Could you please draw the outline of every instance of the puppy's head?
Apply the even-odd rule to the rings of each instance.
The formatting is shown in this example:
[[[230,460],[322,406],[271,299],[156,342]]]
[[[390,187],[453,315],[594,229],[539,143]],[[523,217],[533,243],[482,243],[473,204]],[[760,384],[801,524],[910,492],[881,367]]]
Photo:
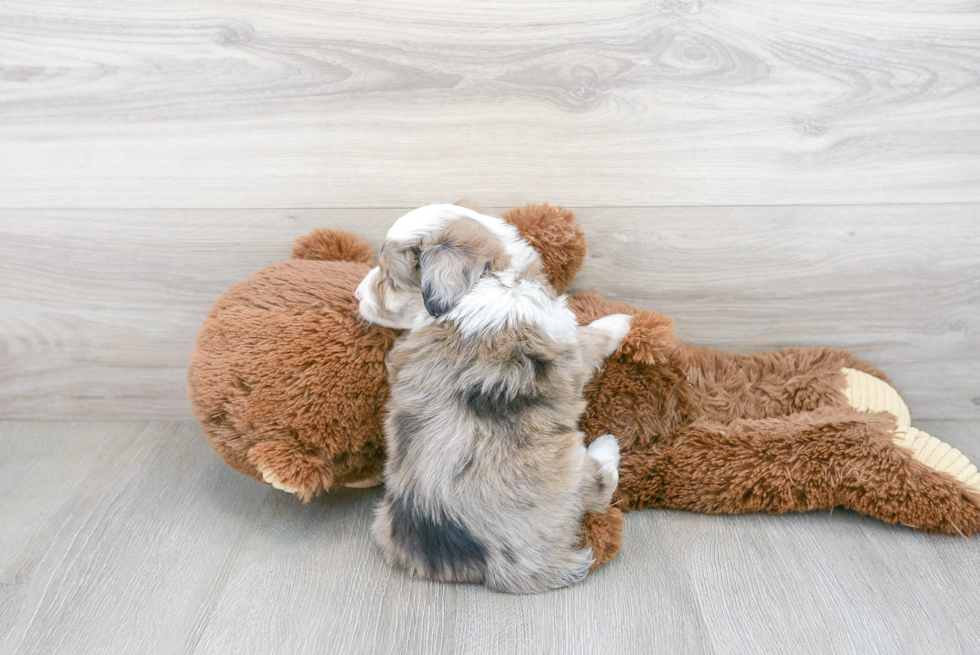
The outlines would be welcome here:
[[[470,291],[482,276],[506,269],[510,260],[500,239],[474,219],[465,217],[457,219],[422,243],[419,249],[419,267],[423,305],[430,316],[438,318],[450,311],[466,293]]]
[[[451,310],[482,276],[506,269],[519,257],[525,263],[538,260],[536,254],[517,234],[514,228],[500,219],[485,217],[469,210],[454,207],[457,211],[443,211],[421,223],[412,211],[393,225],[379,254],[378,266],[370,272],[356,290],[360,313],[367,321],[398,329],[412,328],[421,317],[429,316],[437,318]]]

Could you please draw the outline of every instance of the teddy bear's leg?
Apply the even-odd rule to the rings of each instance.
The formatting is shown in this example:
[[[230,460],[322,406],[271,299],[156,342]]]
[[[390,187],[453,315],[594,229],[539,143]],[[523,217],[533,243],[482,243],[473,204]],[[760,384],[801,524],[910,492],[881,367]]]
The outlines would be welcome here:
[[[844,394],[851,406],[862,412],[887,412],[895,416],[898,427],[895,437],[895,443],[910,453],[914,459],[933,469],[947,474],[967,486],[980,491],[980,473],[967,457],[948,444],[912,426],[909,409],[897,391],[884,381],[867,373],[849,368],[843,368],[847,381]]]
[[[847,380],[845,369],[849,368],[874,380],[885,377],[846,351],[829,348],[789,348],[779,351],[767,351],[744,355],[731,354],[684,344],[683,354],[688,379],[690,383],[691,405],[697,409],[699,416],[726,423],[741,418],[762,419],[809,411],[822,407],[847,408],[851,406],[843,393]]]
[[[332,482],[327,461],[290,435],[275,435],[279,438],[266,440],[252,447],[248,452],[248,459],[260,473],[264,481],[277,489],[296,495],[304,502],[308,502],[316,493],[330,488]]]
[[[980,533],[980,491],[914,458],[912,452],[898,443],[899,427],[891,415],[828,407],[789,416],[719,423],[700,419],[668,440],[624,451],[620,467],[620,484],[615,498],[619,507],[633,509],[655,506],[716,514],[724,513],[812,511],[844,507],[885,520],[932,532],[963,534]]]

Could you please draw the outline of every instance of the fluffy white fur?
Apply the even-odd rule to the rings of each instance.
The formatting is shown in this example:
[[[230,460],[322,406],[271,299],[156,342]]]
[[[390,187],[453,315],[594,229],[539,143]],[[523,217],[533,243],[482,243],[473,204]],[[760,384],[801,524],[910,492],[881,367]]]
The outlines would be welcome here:
[[[355,297],[359,302],[359,314],[367,322],[395,329],[415,329],[431,322],[431,318],[426,311],[422,303],[419,293],[406,290],[394,293],[383,310],[379,301],[372,290],[376,279],[380,273],[380,267],[375,267],[369,271],[355,291]]]
[[[605,469],[613,475],[618,486],[618,470],[620,459],[620,449],[617,440],[613,435],[608,434],[597,438],[587,447],[587,454],[595,460]]]
[[[469,334],[484,330],[496,330],[506,325],[521,322],[530,322],[543,325],[551,337],[564,342],[574,340],[575,317],[567,308],[564,295],[559,300],[560,306],[553,307],[543,290],[525,281],[517,281],[518,275],[531,264],[539,261],[539,255],[520,235],[516,228],[499,217],[488,216],[464,207],[447,204],[433,204],[410,211],[396,221],[386,234],[386,242],[410,242],[442,229],[454,220],[465,217],[478,221],[500,239],[510,260],[509,268],[479,282],[475,290],[479,291],[442,319],[456,320],[465,315],[464,328]],[[368,273],[355,292],[361,316],[369,322],[397,329],[417,329],[434,321],[417,299],[418,294],[406,292],[394,293],[384,309],[372,290],[381,269],[376,267]]]
[[[546,292],[538,282],[526,279],[518,279],[518,272],[514,268],[482,278],[468,295],[463,298],[455,308],[438,320],[456,323],[464,334],[471,335],[483,332],[497,332],[509,326],[528,324],[540,326],[553,340],[569,343],[577,339],[576,329],[578,324],[575,316],[567,306],[566,296],[555,298]]]
[[[482,214],[466,207],[448,204],[432,204],[411,211],[399,218],[388,231],[386,238],[395,241],[409,241],[443,228],[457,218],[467,217],[479,222],[500,238],[511,261],[511,265],[517,270],[523,270],[530,263],[539,259],[537,252],[521,237],[516,227],[500,218]]]
[[[539,261],[539,255],[520,235],[515,227],[498,217],[488,216],[464,207],[446,204],[433,204],[408,212],[396,221],[388,231],[386,240],[403,243],[419,240],[428,234],[442,230],[454,220],[465,217],[478,221],[500,239],[510,260],[508,269],[483,277],[454,309],[438,319],[431,317],[419,301],[419,293],[406,291],[392,294],[387,306],[382,309],[372,289],[381,269],[374,267],[360,284],[355,294],[360,303],[359,311],[365,320],[392,328],[414,330],[438,320],[456,322],[465,334],[471,335],[483,332],[495,332],[510,326],[521,324],[540,325],[553,340],[568,343],[576,340],[577,319],[569,309],[565,295],[555,298],[537,282],[521,275],[531,264]],[[617,315],[600,319],[592,325],[607,328],[620,342],[629,330],[630,322]]]

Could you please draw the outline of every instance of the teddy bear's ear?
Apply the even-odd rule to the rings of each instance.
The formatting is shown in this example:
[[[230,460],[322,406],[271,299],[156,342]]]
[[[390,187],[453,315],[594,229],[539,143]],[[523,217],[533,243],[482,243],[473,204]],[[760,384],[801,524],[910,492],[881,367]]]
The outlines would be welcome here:
[[[564,207],[529,203],[524,207],[512,209],[503,214],[502,218],[517,227],[522,237],[528,241],[541,257],[550,283],[560,293],[564,292],[581,268],[586,252],[586,243],[584,233],[579,226],[574,213]]]
[[[345,230],[317,229],[312,232],[297,239],[291,254],[294,259],[355,262],[369,264],[373,263],[373,254],[369,245],[361,238]]]

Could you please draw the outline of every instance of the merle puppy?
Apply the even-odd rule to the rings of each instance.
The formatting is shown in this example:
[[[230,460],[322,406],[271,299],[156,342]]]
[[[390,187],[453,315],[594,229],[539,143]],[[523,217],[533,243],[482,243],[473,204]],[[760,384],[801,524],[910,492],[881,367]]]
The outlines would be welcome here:
[[[532,594],[582,581],[593,561],[591,549],[578,547],[580,524],[586,512],[604,511],[618,482],[619,446],[610,434],[597,439],[587,450],[577,424],[584,409],[583,387],[604,358],[614,352],[630,328],[630,316],[611,315],[583,327],[548,283],[536,252],[505,221],[456,206],[434,205],[411,212],[394,224],[379,255],[379,266],[370,272],[357,291],[363,318],[392,327],[409,328],[388,356],[391,382],[385,429],[387,460],[385,471],[386,492],[372,530],[387,560],[418,575],[442,581],[481,583],[500,591]]]

